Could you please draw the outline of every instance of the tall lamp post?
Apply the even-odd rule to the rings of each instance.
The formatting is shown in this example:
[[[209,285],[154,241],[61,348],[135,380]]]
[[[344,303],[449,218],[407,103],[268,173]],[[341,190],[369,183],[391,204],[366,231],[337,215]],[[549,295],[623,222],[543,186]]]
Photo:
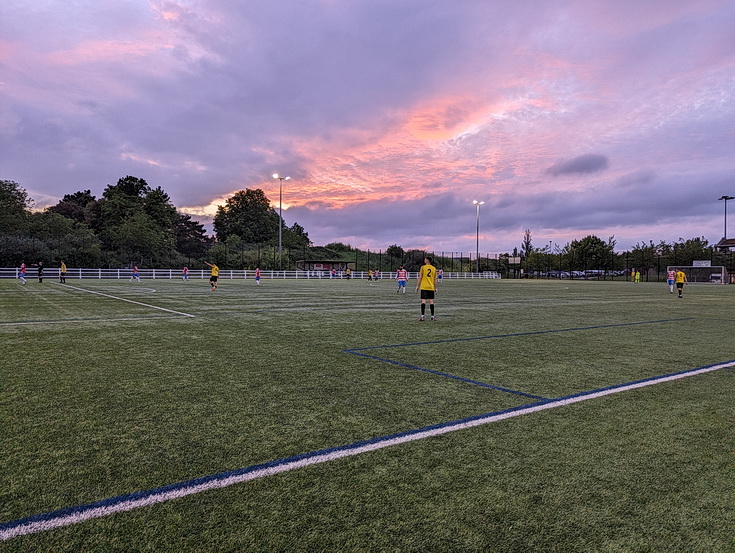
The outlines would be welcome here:
[[[473,203],[476,207],[476,253],[477,273],[480,274],[479,261],[479,226],[480,206],[486,202],[482,201],[473,200]]]
[[[279,246],[278,250],[279,254],[279,270],[282,269],[282,228],[283,224],[282,213],[282,202],[283,180],[290,180],[290,176],[281,177],[276,173],[272,175],[274,179],[279,179]]]
[[[725,208],[724,213],[724,231],[723,240],[727,240],[727,201],[735,199],[735,197],[726,195],[721,196],[718,200],[724,200],[724,204]]]

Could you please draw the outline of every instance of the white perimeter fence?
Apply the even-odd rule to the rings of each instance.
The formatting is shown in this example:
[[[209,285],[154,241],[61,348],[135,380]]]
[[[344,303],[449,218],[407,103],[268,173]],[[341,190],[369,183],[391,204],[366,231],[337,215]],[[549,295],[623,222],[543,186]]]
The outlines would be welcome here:
[[[74,268],[68,267],[66,274],[67,279],[129,279],[133,276],[131,268],[110,269]],[[343,271],[334,276],[328,271],[283,271],[261,270],[261,279],[349,279]],[[181,269],[139,269],[140,279],[183,279],[183,274]],[[443,272],[443,279],[501,279],[500,273],[493,271],[479,273],[457,272]],[[255,279],[255,270],[220,270],[218,279]],[[189,269],[188,279],[208,279],[211,273],[209,269]],[[20,268],[0,268],[0,278],[19,278]],[[43,277],[47,279],[59,279],[59,267],[44,267]],[[350,278],[358,280],[368,280],[368,271],[352,271]],[[26,279],[37,279],[37,267],[28,267],[26,273]],[[396,272],[380,272],[380,280],[395,280]],[[417,279],[418,273],[409,273],[409,279]]]

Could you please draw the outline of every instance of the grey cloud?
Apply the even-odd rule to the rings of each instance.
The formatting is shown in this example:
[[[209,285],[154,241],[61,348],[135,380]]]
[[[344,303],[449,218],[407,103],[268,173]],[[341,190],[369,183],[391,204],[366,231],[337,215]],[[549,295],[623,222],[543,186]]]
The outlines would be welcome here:
[[[631,188],[649,185],[653,183],[657,177],[657,175],[655,171],[651,169],[642,169],[622,176],[616,181],[621,188]]]
[[[545,172],[553,176],[558,176],[568,174],[587,174],[599,172],[609,167],[608,158],[602,155],[596,154],[585,154],[566,161],[560,162],[548,168]]]

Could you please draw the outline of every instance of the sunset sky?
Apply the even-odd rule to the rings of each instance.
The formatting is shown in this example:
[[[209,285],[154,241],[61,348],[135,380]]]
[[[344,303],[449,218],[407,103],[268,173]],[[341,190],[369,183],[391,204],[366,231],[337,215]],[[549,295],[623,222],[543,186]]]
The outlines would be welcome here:
[[[520,247],[525,229],[531,229],[534,247],[557,246],[594,234],[605,240],[614,235],[619,252],[643,243],[704,237],[714,244],[723,236],[725,194],[735,196],[735,3],[731,0],[79,0],[1,0],[0,5],[0,179],[20,182],[40,208],[56,203],[64,194],[89,189],[99,197],[106,186],[129,174],[169,193],[174,205],[205,224],[227,197],[244,188],[262,188],[278,209],[278,173],[292,178],[284,184],[284,220],[302,225],[317,246],[336,241],[379,251],[393,244],[436,251],[475,252],[477,199],[485,201],[480,212],[480,252],[501,253]],[[735,236],[734,215],[727,232]]]

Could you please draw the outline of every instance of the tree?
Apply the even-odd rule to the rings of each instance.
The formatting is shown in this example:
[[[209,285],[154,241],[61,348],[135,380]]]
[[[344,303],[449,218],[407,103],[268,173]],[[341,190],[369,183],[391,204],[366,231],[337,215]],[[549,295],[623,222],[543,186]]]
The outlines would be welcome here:
[[[305,229],[297,223],[295,223],[289,228],[284,228],[283,235],[283,243],[286,247],[298,249],[299,248],[305,248],[311,246],[312,244]]]
[[[396,244],[393,244],[386,249],[386,253],[388,256],[397,260],[402,260],[405,254],[404,249]]]
[[[635,247],[631,250],[631,254],[629,260],[632,265],[638,269],[645,275],[650,271],[648,270],[657,265],[656,263],[660,249],[655,245],[653,241],[649,241],[649,244],[641,243],[637,243]]]
[[[419,271],[424,262],[425,257],[430,254],[424,250],[420,250],[414,249],[406,251],[406,256],[403,263],[406,269],[410,271]]]
[[[676,258],[675,265],[692,265],[694,260],[710,260],[712,256],[712,249],[709,245],[708,241],[703,237],[697,237],[686,240],[680,237],[678,242],[672,246]]]
[[[0,228],[4,234],[12,234],[21,232],[25,230],[30,209],[33,203],[29,197],[26,190],[17,183],[9,180],[0,180]]]
[[[123,221],[144,209],[144,199],[151,189],[145,180],[130,176],[127,176],[118,180],[117,185],[108,185],[103,192],[103,199],[101,207],[102,229],[111,229],[123,223]]]
[[[176,250],[185,257],[192,258],[198,258],[203,256],[208,250],[211,245],[212,241],[205,233],[204,225],[192,220],[190,215],[179,213],[175,232],[176,242]]]
[[[33,243],[42,253],[36,253],[35,258],[48,264],[57,263],[63,259],[70,265],[97,265],[101,261],[102,255],[99,241],[92,231],[85,223],[81,223],[48,210],[31,214],[29,221],[29,233],[33,238]]]
[[[325,248],[340,252],[350,252],[354,250],[351,245],[340,242],[334,242],[326,245]]]
[[[90,190],[85,190],[63,196],[62,200],[55,205],[48,208],[48,211],[58,214],[78,222],[86,222],[86,209],[89,204],[97,200]]]
[[[571,257],[571,264],[573,269],[585,270],[589,269],[602,270],[611,267],[612,260],[614,253],[615,240],[612,236],[607,243],[594,235],[590,235],[578,241],[572,241],[568,249],[568,253]]]
[[[523,240],[521,247],[521,257],[528,257],[533,251],[531,231],[530,229],[526,229],[524,233]]]
[[[127,176],[118,180],[117,185],[108,185],[105,189],[99,207],[99,222],[98,227],[104,246],[115,254],[117,263],[128,263],[131,259],[143,264],[145,258],[152,265],[171,261],[173,257],[179,216],[168,195],[159,187],[152,189],[145,180],[135,177]],[[86,207],[96,208],[95,203],[91,201]],[[87,209],[87,215],[93,215],[93,210]]]
[[[145,212],[156,226],[167,234],[172,235],[179,220],[178,212],[171,202],[168,194],[158,187],[148,191],[143,198],[143,208]]]
[[[218,241],[225,241],[230,235],[237,235],[247,243],[260,244],[272,241],[276,239],[281,221],[279,216],[271,206],[269,201],[262,189],[246,189],[236,193],[231,197],[227,199],[224,206],[218,206],[213,225]]]
[[[521,246],[521,257],[525,265],[526,274],[528,274],[529,268],[529,261],[530,257],[533,252],[531,229],[526,229],[524,233],[523,240]]]
[[[172,249],[167,247],[173,245],[166,242],[166,238],[147,215],[143,213],[137,213],[127,218],[120,224],[115,226],[111,233],[114,245],[122,260],[129,260],[144,264],[144,259],[149,259],[151,264],[162,252]]]

